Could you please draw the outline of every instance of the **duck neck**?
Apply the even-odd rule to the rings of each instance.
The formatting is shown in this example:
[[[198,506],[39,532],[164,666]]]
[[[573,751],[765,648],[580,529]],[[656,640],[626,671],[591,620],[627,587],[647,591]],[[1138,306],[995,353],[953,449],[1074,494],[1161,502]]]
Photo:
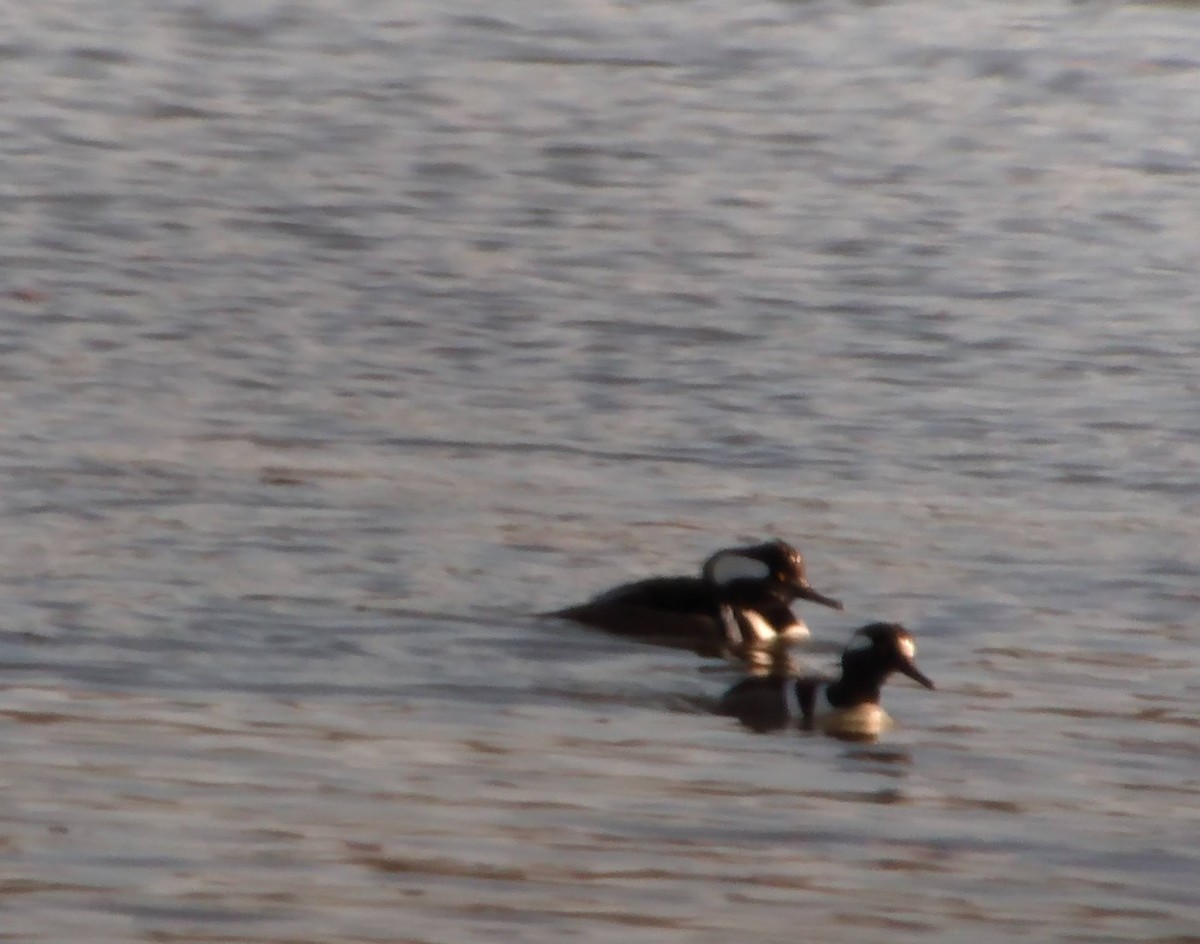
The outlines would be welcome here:
[[[843,656],[841,677],[827,687],[827,699],[833,707],[846,707],[862,704],[876,704],[880,702],[882,685],[890,673],[890,669],[880,666],[877,662],[852,656]]]

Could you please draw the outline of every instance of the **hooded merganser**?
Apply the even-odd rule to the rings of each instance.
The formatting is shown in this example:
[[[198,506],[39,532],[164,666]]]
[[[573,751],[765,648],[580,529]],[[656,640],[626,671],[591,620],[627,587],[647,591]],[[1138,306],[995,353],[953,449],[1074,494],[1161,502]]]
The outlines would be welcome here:
[[[882,685],[893,672],[899,671],[931,690],[935,684],[916,667],[914,660],[916,646],[911,633],[899,624],[874,623],[857,630],[841,657],[841,675],[837,678],[813,675],[793,677],[779,667],[767,675],[746,677],[724,693],[717,709],[719,713],[736,717],[746,726],[761,732],[776,730],[796,722],[805,730],[814,730],[845,739],[871,739],[890,726],[891,720],[880,706]]]
[[[705,561],[698,577],[655,577],[618,586],[580,605],[547,614],[644,640],[695,649],[699,654],[718,655],[779,642],[806,638],[810,634],[806,625],[794,615],[789,604],[796,599],[806,599],[840,610],[843,604],[814,590],[806,578],[804,559],[798,550],[780,539],[760,544],[719,550]]]

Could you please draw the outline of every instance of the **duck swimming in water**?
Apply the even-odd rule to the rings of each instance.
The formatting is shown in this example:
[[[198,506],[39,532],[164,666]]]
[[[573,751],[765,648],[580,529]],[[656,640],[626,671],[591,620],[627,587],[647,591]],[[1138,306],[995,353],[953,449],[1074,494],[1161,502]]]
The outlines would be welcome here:
[[[893,623],[874,623],[857,630],[841,657],[841,674],[837,678],[815,675],[794,677],[779,669],[767,675],[746,677],[724,693],[718,706],[718,713],[736,717],[749,728],[762,732],[781,729],[794,723],[806,730],[814,730],[849,740],[872,739],[889,727],[892,721],[880,705],[882,685],[895,671],[906,675],[928,689],[934,689],[934,683],[918,669],[914,661],[916,647],[912,634],[901,625]]]
[[[654,577],[620,585],[582,604],[547,614],[642,640],[690,648],[704,655],[717,655],[807,638],[810,630],[792,611],[790,604],[800,598],[841,610],[842,603],[815,590],[807,580],[804,558],[796,548],[780,539],[759,544],[721,549],[705,561],[698,576]]]

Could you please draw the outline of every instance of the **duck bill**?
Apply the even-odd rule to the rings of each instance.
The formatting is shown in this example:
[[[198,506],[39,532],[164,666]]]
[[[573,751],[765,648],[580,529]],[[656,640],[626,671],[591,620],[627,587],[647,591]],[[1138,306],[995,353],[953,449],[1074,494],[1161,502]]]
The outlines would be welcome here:
[[[843,606],[842,602],[838,600],[827,596],[819,592],[806,583],[803,584],[797,583],[792,585],[792,590],[796,597],[818,603],[836,610],[842,610]]]
[[[935,687],[934,682],[921,672],[912,661],[904,660],[898,667],[899,671],[928,689],[933,690]]]

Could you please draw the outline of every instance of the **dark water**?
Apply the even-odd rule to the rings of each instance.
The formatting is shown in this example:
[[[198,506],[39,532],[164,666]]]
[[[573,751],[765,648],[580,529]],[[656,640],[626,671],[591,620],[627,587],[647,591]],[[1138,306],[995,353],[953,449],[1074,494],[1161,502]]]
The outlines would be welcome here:
[[[1200,689],[1196,624],[1200,521],[1200,10],[1192,4],[714,2],[539,4],[133,2],[14,5],[0,40],[2,511],[0,673],[0,940],[43,942],[947,941],[1178,942],[1200,940]],[[704,710],[734,676],[686,653],[644,648],[527,616],[646,572],[687,572],[714,547],[771,533],[803,547],[815,585],[848,601],[847,614],[806,610],[823,660],[868,619],[901,619],[916,632],[933,693],[896,681],[885,699],[899,726],[874,745],[748,733]]]

